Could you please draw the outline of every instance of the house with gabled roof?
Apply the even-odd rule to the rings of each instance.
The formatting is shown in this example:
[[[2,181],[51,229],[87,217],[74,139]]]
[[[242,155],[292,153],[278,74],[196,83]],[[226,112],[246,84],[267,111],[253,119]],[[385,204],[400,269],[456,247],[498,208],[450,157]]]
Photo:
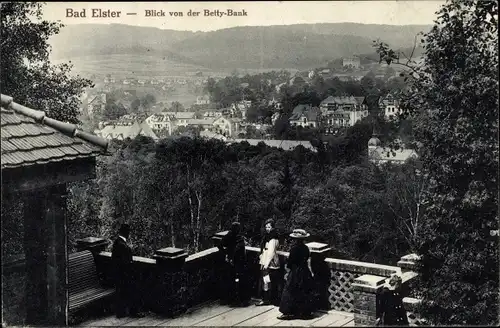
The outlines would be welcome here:
[[[385,118],[390,120],[396,117],[400,114],[401,114],[400,99],[400,92],[398,91],[392,91],[387,94],[379,99],[379,106],[380,110],[384,113]]]
[[[213,125],[215,132],[216,132],[227,137],[233,137],[237,136],[241,129],[241,125],[243,121],[243,120],[239,118],[234,118],[220,117],[215,120],[214,119]]]
[[[103,138],[110,140],[116,139],[117,140],[133,139],[140,135],[143,136],[149,137],[155,140],[159,139],[146,122],[139,123],[137,120],[133,123],[115,124],[106,125],[100,130],[95,131],[96,134]]]
[[[289,119],[290,126],[298,126],[314,128],[318,128],[320,124],[320,120],[321,114],[319,107],[314,107],[310,104],[306,105],[301,104],[296,106],[293,110],[292,114]]]
[[[87,112],[88,116],[92,118],[95,114],[99,114],[104,112],[106,104],[107,98],[105,93],[101,93],[91,98],[88,102],[87,108]]]
[[[343,96],[329,96],[321,102],[320,107],[322,115],[322,120],[326,133],[333,133],[339,128],[352,126],[361,119],[368,116],[368,109],[365,97]]]

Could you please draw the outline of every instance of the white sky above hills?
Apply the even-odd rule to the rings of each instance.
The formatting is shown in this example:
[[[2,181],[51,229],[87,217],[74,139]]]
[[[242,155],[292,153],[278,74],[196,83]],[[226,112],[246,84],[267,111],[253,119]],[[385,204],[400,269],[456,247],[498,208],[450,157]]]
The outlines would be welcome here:
[[[391,1],[311,1],[289,2],[285,1],[267,2],[183,2],[179,3],[159,2],[55,2],[47,3],[44,8],[44,18],[51,21],[59,20],[65,24],[111,24],[111,23],[153,27],[165,29],[196,31],[210,31],[239,26],[258,26],[347,22],[369,24],[408,25],[431,25],[436,17],[436,12],[445,1],[416,0],[418,1],[395,0]],[[237,11],[246,10],[247,17],[230,17],[204,16],[204,9],[212,11],[216,10],[223,11],[230,9]],[[122,11],[120,18],[103,18],[91,17],[93,8],[105,10]],[[67,7],[79,12],[86,8],[86,18],[66,17]],[[165,17],[145,17],[145,10],[165,11]],[[183,17],[170,17],[169,12],[184,12]],[[198,17],[187,16],[189,10],[201,12]],[[136,15],[126,15],[126,13],[136,13]]]

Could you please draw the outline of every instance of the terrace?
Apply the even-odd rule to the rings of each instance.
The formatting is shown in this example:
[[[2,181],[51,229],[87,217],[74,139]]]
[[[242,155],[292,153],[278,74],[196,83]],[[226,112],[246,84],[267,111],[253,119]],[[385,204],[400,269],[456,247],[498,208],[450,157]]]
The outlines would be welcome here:
[[[226,282],[222,256],[217,246],[225,232],[216,233],[213,238],[214,247],[202,251],[188,256],[184,250],[170,247],[158,250],[153,258],[134,257],[134,268],[136,280],[142,292],[140,299],[142,308],[149,314],[142,318],[116,318],[112,312],[91,310],[74,316],[69,323],[81,326],[308,326],[358,326],[374,324],[377,295],[386,279],[391,273],[398,272],[402,273],[405,293],[409,294],[411,283],[418,275],[414,270],[413,255],[403,257],[397,266],[391,266],[329,258],[330,248],[325,244],[313,242],[308,243],[311,253],[311,266],[316,282],[316,305],[318,310],[311,320],[278,320],[279,310],[274,306],[266,306],[230,307],[219,302],[219,292]],[[109,282],[111,263],[111,253],[104,251],[108,243],[105,239],[91,237],[79,240],[79,250],[89,250],[93,253],[97,269],[105,284]],[[258,257],[259,249],[255,247],[247,247],[249,272],[254,278],[251,283],[257,298]],[[413,311],[418,300],[407,296],[405,303],[411,325],[420,325],[420,318]],[[280,252],[281,262],[286,263],[288,252]]]
[[[396,266],[391,266],[329,258],[331,250],[328,245],[315,242],[308,242],[311,253],[311,268],[314,274],[317,312],[312,320],[278,321],[278,309],[272,306],[260,307],[232,308],[219,304],[220,291],[227,285],[227,274],[218,244],[227,231],[213,235],[213,247],[191,255],[182,249],[169,247],[157,250],[153,258],[134,257],[132,268],[142,310],[150,313],[147,317],[139,319],[126,318],[117,320],[110,310],[110,302],[83,306],[77,311],[70,310],[83,300],[98,298],[99,288],[84,289],[80,283],[86,276],[79,274],[85,269],[92,268],[96,284],[112,288],[111,253],[106,251],[109,241],[96,237],[88,237],[78,241],[78,251],[86,251],[88,262],[71,262],[77,257],[67,254],[67,222],[65,207],[66,183],[95,178],[95,156],[107,153],[108,144],[106,140],[78,130],[76,126],[45,117],[44,113],[14,103],[12,98],[2,94],[2,197],[5,201],[23,196],[24,255],[11,261],[2,261],[3,325],[73,325],[94,326],[139,325],[186,326],[190,325],[297,326],[347,326],[374,325],[377,306],[377,296],[387,278],[394,272],[401,272],[406,295],[411,296],[412,284],[418,276],[413,255],[403,256]],[[259,271],[258,260],[259,248],[247,247],[247,266],[252,279],[249,286],[257,295]],[[418,324],[420,320],[414,306],[419,300],[407,297],[405,302],[411,324]],[[280,252],[283,274],[287,275],[285,265],[288,252]],[[77,295],[69,293],[73,287],[79,290]]]

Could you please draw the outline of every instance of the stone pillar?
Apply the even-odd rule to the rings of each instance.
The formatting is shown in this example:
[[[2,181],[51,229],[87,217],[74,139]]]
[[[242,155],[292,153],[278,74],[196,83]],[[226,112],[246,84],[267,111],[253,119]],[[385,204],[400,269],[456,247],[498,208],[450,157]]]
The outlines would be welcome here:
[[[214,247],[219,247],[222,240],[224,236],[226,236],[229,231],[225,230],[227,231],[222,231],[214,234],[214,236],[212,236],[212,239]]]
[[[418,261],[422,258],[416,254],[412,253],[401,257],[400,261],[398,261],[397,266],[401,268],[401,272],[404,273],[409,271],[418,272]]]
[[[184,278],[183,266],[188,255],[186,251],[182,249],[171,247],[156,250],[154,257],[156,259],[157,275],[157,288],[154,294],[155,301],[153,305],[155,311],[169,315],[175,315],[184,311],[186,302],[184,298],[185,294],[183,290],[187,283]]]
[[[364,275],[357,278],[352,285],[354,300],[354,318],[355,326],[375,326],[377,308],[379,293],[381,290],[385,281],[386,277],[371,275]]]
[[[405,297],[409,296],[412,290],[416,289],[418,287],[419,279],[419,265],[418,261],[420,260],[420,256],[416,254],[409,254],[402,257],[400,261],[396,264],[401,268],[402,278],[401,294]]]
[[[81,251],[88,250],[92,252],[94,256],[105,250],[109,243],[106,239],[102,238],[94,237],[85,237],[87,238],[79,239],[77,241],[77,246],[76,244],[77,251]]]
[[[218,298],[224,302],[227,297],[229,289],[228,281],[230,281],[230,275],[229,266],[225,260],[225,256],[222,252],[218,252],[221,254],[217,256],[215,263],[216,269],[216,278],[217,276],[216,282],[217,286],[216,290],[218,294]],[[226,230],[216,233],[212,236],[213,246],[218,248],[221,244],[222,239],[226,236],[229,231]]]
[[[330,254],[331,248],[327,244],[315,242],[310,242],[305,245],[309,247],[311,254],[311,269],[314,275],[315,287],[316,287],[315,296],[316,302],[315,308],[322,310],[330,310],[329,295],[329,288],[331,277],[330,269],[325,261],[326,257]]]

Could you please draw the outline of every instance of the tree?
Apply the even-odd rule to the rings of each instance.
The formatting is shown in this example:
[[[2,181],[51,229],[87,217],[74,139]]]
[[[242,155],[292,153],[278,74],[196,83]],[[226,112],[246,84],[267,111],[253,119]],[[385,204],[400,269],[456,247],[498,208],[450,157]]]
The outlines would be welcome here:
[[[401,105],[404,111],[415,117],[414,132],[424,171],[429,175],[430,187],[427,198],[428,206],[424,214],[419,252],[422,257],[422,278],[423,314],[432,324],[461,325],[475,324],[498,325],[499,298],[498,291],[499,283],[498,238],[492,239],[490,230],[498,228],[498,29],[498,1],[453,0],[446,3],[439,11],[435,24],[424,40],[424,64],[419,66],[406,54],[397,54],[385,44],[377,44],[378,53],[385,62],[403,65],[407,71],[404,78],[410,83]]]
[[[171,103],[170,111],[177,112],[181,112],[185,110],[184,106],[179,102],[176,101]]]
[[[107,101],[103,115],[104,118],[107,119],[111,120],[115,120],[121,117],[122,116],[127,114],[127,111],[123,104],[114,102]]]
[[[406,240],[412,252],[417,252],[420,246],[422,227],[425,223],[421,221],[427,205],[426,196],[429,183],[427,174],[422,173],[419,161],[410,160],[409,162],[402,165],[397,165],[392,168],[390,164],[386,168],[388,172],[387,185],[387,204],[394,216],[396,228]]]
[[[141,106],[141,101],[137,98],[133,100],[130,106],[131,106],[131,110],[133,113],[137,113],[139,110],[140,104]]]
[[[84,88],[93,86],[92,81],[78,77],[70,77],[71,64],[51,65],[49,59],[50,47],[47,41],[52,35],[58,34],[63,24],[42,20],[42,3],[32,2],[6,2],[1,4],[0,10],[1,22],[1,41],[0,45],[3,52],[1,63],[1,69],[0,88],[3,94],[11,95],[15,101],[29,107],[45,111],[47,115],[52,118],[73,123],[78,123],[78,117],[80,102],[79,97]]]
[[[156,103],[156,99],[154,95],[148,94],[147,93],[140,101],[142,106],[144,110],[148,110],[150,107]]]

